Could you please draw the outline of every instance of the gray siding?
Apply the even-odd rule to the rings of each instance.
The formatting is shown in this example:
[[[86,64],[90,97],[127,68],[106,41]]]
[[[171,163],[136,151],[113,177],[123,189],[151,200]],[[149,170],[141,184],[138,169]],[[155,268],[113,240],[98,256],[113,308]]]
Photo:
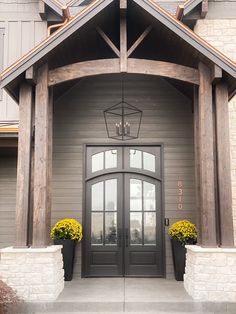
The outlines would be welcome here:
[[[140,132],[140,138],[135,142],[140,143],[164,143],[165,199],[165,217],[170,218],[170,223],[183,218],[195,221],[194,171],[193,134],[193,117],[191,103],[164,80],[153,77],[137,76],[129,76],[125,85],[125,93],[127,101],[143,110],[143,119]],[[73,217],[82,221],[83,163],[83,143],[103,143],[114,142],[107,139],[103,116],[103,110],[119,101],[121,96],[120,85],[120,79],[116,76],[103,76],[95,78],[89,78],[82,80],[62,97],[54,106],[54,150],[53,173],[53,200],[52,223],[54,223],[59,219],[67,217]],[[173,272],[172,260],[169,239],[166,235],[166,250],[167,276],[172,278]],[[183,209],[178,211],[178,191],[177,182],[180,178],[183,182]],[[81,254],[79,245],[76,259],[75,272],[79,275],[81,267]]]
[[[39,43],[47,36],[47,23],[41,19],[38,13],[38,1],[33,2],[30,0],[18,0],[16,1],[5,1],[5,3],[0,3],[0,30],[2,27],[5,31],[4,42],[3,64],[3,68],[6,68]],[[18,106],[4,91],[2,102],[0,99],[0,121],[7,120],[18,120]]]
[[[15,204],[16,182],[16,157],[8,157],[6,158],[0,157],[0,248],[7,246],[11,246],[14,240],[15,220]]]

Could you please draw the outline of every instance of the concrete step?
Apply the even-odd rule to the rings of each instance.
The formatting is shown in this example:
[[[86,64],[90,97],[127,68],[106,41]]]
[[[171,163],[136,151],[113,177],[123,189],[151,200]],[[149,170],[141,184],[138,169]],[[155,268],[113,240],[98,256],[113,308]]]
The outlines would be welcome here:
[[[67,314],[72,313],[85,314],[93,314],[97,313],[102,314],[114,313],[147,314],[188,314],[192,313],[199,314],[236,314],[236,303],[216,303],[194,302],[83,302],[72,302],[66,302],[34,303],[25,303],[21,305],[21,307],[9,309],[8,314],[43,314],[48,313],[53,314],[60,313]]]

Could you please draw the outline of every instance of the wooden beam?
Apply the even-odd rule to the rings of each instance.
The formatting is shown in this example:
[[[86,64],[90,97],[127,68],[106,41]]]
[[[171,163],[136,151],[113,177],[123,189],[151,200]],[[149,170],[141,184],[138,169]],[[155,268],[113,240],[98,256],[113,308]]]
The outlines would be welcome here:
[[[201,207],[200,186],[200,166],[199,145],[199,107],[198,102],[199,104],[198,97],[198,89],[195,85],[193,95],[194,119],[194,144],[195,164],[195,193],[196,199],[195,204],[196,202],[197,222],[198,237],[197,240],[198,244],[201,244]]]
[[[53,86],[64,82],[84,77],[98,75],[107,74],[120,73],[120,62],[118,58],[116,59],[107,59],[88,61],[76,63],[68,65],[58,68],[54,69],[49,72],[49,86]],[[156,61],[141,59],[137,59],[129,58],[127,66],[128,66],[127,72],[129,73],[142,74],[153,75],[171,78],[182,81],[190,83],[195,85],[199,85],[199,73],[196,69],[176,64],[160,61]]]
[[[201,213],[201,230],[202,246],[207,247],[217,247],[216,226],[216,207],[215,184],[215,165],[214,136],[214,129],[213,112],[212,95],[211,72],[209,68],[202,63],[199,63],[199,75],[200,79],[199,92],[199,138],[200,182],[200,191]]]
[[[102,37],[107,44],[113,51],[119,58],[120,56],[120,52],[114,44],[110,39],[103,31],[100,27],[98,27],[96,28],[101,37]]]
[[[152,28],[151,24],[139,37],[129,49],[127,53],[127,57],[129,57],[141,43],[150,32]]]
[[[56,85],[63,82],[84,77],[105,74],[120,73],[119,58],[115,59],[106,59],[90,61],[80,62],[54,69],[49,72],[49,86]]]
[[[176,15],[176,19],[181,20],[182,20],[182,19],[184,12],[184,5],[180,4],[179,4],[176,10],[176,14],[174,15]]]
[[[32,109],[32,88],[28,83],[23,83],[20,87],[19,115],[19,124],[18,147],[17,177],[16,198],[16,228],[15,247],[28,247],[28,226],[29,204],[30,187],[31,155],[31,139]]]
[[[226,247],[234,247],[234,237],[232,209],[232,197],[231,174],[231,170],[230,149],[229,126],[228,99],[228,89],[226,83],[218,83],[215,87],[216,120],[217,155],[218,181],[219,204],[220,226],[221,246]]]
[[[127,26],[126,13],[124,14],[121,13],[120,16],[120,72],[123,73],[123,72],[127,72],[127,34]]]
[[[120,0],[120,10],[127,10],[127,0]]]
[[[201,4],[201,18],[205,18],[208,12],[208,0],[203,0]]]
[[[39,0],[38,6],[39,8],[39,14],[42,20],[45,20],[46,18],[46,6],[44,1],[43,0]]]
[[[212,83],[215,84],[220,81],[221,81],[222,77],[223,73],[222,75],[222,69],[218,66],[215,64],[213,64],[211,68]]]
[[[51,140],[49,139],[50,135],[51,122],[49,116],[50,116],[48,82],[48,66],[45,64],[37,70],[37,82],[35,94],[35,145],[34,176],[34,197],[33,220],[33,247],[46,247],[49,243],[49,238],[51,218],[50,197],[49,189],[50,191],[49,173],[51,166],[50,148],[49,147]]]
[[[25,78],[28,83],[32,85],[36,85],[35,67],[33,66],[32,66],[26,70],[25,73]]]
[[[147,60],[143,59],[137,59],[129,58],[128,61],[128,73],[145,74],[150,75],[154,75],[171,78],[176,79],[182,81],[188,82],[192,84],[197,85],[199,84],[199,74],[198,70],[180,65],[172,63],[160,61]]]

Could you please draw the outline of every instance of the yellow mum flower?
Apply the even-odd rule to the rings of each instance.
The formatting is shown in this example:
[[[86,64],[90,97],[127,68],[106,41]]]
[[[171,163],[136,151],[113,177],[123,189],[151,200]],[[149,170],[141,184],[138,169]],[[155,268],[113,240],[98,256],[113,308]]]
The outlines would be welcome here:
[[[179,241],[183,245],[190,243],[195,243],[197,239],[197,230],[196,225],[187,220],[181,220],[171,225],[171,226],[168,231],[169,236],[174,239]]]
[[[77,220],[69,218],[67,218],[59,221],[54,225],[51,231],[50,235],[52,239],[59,239],[68,240],[66,239],[81,241],[82,237],[82,226]]]

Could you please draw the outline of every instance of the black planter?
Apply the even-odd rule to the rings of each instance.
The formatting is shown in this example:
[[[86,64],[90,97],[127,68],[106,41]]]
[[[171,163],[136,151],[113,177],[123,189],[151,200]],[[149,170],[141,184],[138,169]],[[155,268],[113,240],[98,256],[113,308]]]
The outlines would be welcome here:
[[[54,242],[55,245],[61,245],[63,246],[62,250],[63,260],[63,264],[65,281],[71,281],[73,276],[73,270],[74,260],[76,241],[74,240],[63,240],[55,239]]]
[[[179,241],[172,239],[171,240],[172,251],[174,268],[175,275],[175,279],[178,281],[183,281],[183,276],[185,271],[186,255],[186,249],[184,246],[183,247]]]

